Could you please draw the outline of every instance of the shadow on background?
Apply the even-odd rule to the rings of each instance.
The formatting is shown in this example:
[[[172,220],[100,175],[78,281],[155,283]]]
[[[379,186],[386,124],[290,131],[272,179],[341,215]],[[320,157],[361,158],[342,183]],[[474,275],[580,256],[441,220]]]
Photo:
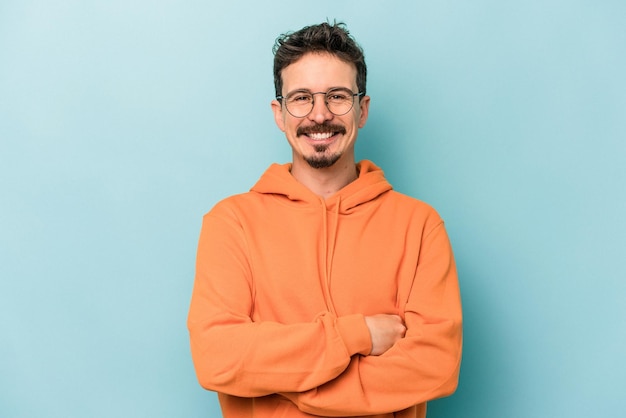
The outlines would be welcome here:
[[[502,354],[505,350],[502,336],[507,334],[500,327],[495,319],[498,315],[497,308],[489,298],[489,293],[482,288],[485,279],[480,276],[480,269],[468,262],[464,256],[462,248],[456,248],[455,252],[463,299],[464,325],[464,348],[459,385],[457,391],[451,396],[430,402],[428,408],[428,418],[444,418],[481,417],[500,400],[506,398],[501,392],[507,390],[513,370],[503,359],[507,358]]]
[[[497,399],[506,399],[505,395],[499,393],[510,389],[513,370],[508,365],[503,354],[507,349],[503,336],[507,334],[506,330],[501,329],[504,325],[499,319],[502,315],[501,309],[496,302],[490,299],[491,292],[486,287],[495,279],[489,271],[476,264],[476,252],[495,253],[495,249],[464,248],[463,244],[473,240],[455,240],[454,236],[472,233],[472,224],[479,221],[463,218],[447,224],[448,232],[451,237],[461,284],[464,316],[464,348],[459,387],[453,396],[429,402],[428,418],[479,417],[491,408],[497,408]],[[407,124],[394,120],[398,113],[386,108],[378,110],[374,103],[370,109],[370,117],[366,126],[360,133],[356,148],[357,159],[369,159],[382,168],[387,178],[396,190],[432,204],[437,210],[439,205],[430,201],[430,197],[437,200],[432,191],[433,185],[425,186],[431,180],[425,177],[428,170],[419,164],[427,158],[427,145],[406,136],[422,137],[428,135],[418,130],[408,133],[399,128]],[[414,142],[411,153],[405,153],[406,141]],[[429,165],[438,163],[432,160]]]

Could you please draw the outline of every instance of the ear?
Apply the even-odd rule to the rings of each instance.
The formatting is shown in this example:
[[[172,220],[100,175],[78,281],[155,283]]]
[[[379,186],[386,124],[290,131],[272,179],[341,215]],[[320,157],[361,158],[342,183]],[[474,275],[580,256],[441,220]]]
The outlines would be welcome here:
[[[285,127],[284,116],[281,103],[277,100],[272,100],[271,105],[272,110],[274,114],[274,116],[275,122],[279,129],[284,132],[285,131]]]
[[[370,100],[370,96],[364,96],[360,98],[359,103],[359,111],[360,109],[359,122],[358,127],[361,128],[365,126],[368,116]]]

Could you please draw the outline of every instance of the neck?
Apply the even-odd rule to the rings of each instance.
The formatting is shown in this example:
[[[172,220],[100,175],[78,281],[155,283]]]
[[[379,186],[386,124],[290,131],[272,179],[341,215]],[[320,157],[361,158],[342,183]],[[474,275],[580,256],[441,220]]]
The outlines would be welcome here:
[[[295,179],[311,190],[315,194],[325,199],[331,196],[350,183],[355,180],[358,176],[356,165],[354,159],[349,159],[345,161],[342,158],[330,167],[320,169],[312,168],[304,160],[294,160],[291,172]]]

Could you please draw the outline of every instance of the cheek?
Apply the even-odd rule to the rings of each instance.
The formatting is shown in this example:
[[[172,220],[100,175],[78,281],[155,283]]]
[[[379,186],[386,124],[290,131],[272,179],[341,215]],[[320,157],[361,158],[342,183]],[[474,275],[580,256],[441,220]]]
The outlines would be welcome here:
[[[288,135],[295,135],[296,125],[291,121],[287,119],[285,120],[283,120],[283,132],[287,134]]]

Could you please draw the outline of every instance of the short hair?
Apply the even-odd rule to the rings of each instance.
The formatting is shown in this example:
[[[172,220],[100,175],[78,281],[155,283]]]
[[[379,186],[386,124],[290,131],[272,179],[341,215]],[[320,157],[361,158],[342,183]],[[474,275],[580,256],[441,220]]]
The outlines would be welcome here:
[[[276,97],[281,96],[283,84],[282,77],[282,69],[295,62],[308,53],[329,53],[345,62],[355,66],[357,72],[356,81],[359,92],[366,93],[366,86],[367,69],[363,51],[348,31],[345,24],[334,22],[333,24],[323,23],[316,25],[307,26],[295,32],[283,34],[276,39],[273,49],[274,57],[274,65],[273,69]]]

